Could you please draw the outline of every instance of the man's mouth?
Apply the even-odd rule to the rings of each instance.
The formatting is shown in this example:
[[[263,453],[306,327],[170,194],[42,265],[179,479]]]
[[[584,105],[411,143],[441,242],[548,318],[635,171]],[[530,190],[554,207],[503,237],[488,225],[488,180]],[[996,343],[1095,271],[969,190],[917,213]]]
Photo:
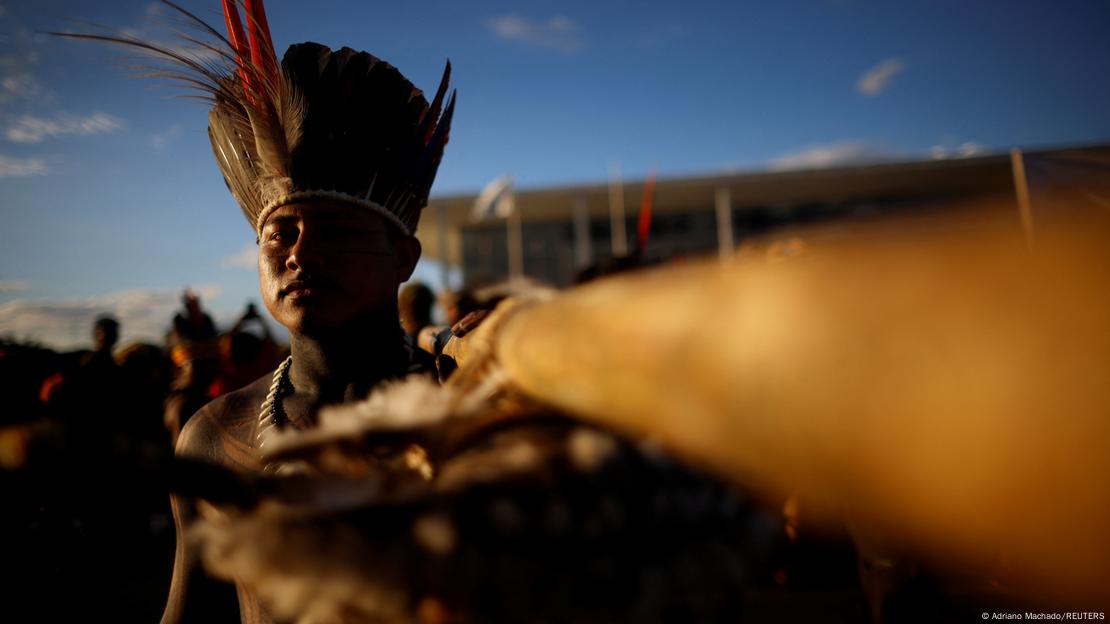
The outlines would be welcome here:
[[[297,279],[289,282],[281,289],[280,294],[282,298],[302,299],[316,296],[327,290],[327,286],[317,279]]]

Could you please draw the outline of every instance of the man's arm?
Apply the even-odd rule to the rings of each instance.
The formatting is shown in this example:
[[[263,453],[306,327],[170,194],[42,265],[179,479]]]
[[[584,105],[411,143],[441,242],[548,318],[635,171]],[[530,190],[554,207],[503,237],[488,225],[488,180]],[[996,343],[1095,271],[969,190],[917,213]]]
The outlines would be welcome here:
[[[177,536],[173,572],[166,607],[161,620],[162,624],[175,624],[183,621],[186,592],[191,574],[197,564],[195,551],[187,547],[184,528],[191,522],[192,512],[185,508],[188,503],[176,495],[171,495],[171,505]]]
[[[173,573],[166,607],[161,622],[165,624],[186,624],[192,622],[239,622],[234,586],[211,579],[205,575],[200,565],[198,553],[187,540],[187,532],[197,517],[193,499],[173,494],[170,499],[177,535]],[[219,462],[221,443],[218,425],[213,423],[211,404],[200,410],[185,426],[177,442],[176,453],[181,456]]]

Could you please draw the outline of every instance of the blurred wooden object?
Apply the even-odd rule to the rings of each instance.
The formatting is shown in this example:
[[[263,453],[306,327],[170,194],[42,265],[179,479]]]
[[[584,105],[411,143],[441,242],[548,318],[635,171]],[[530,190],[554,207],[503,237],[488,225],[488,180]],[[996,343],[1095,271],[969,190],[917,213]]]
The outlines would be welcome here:
[[[1014,578],[1050,598],[1106,598],[1110,593],[1110,258],[1105,220],[1057,210],[1057,218],[1039,221],[1036,246],[1030,250],[1011,212],[890,221],[846,233],[822,227],[798,234],[805,244],[785,255],[744,248],[727,266],[711,260],[603,280],[496,319],[495,357],[523,392],[587,420],[656,439],[685,460],[769,492],[795,492],[808,508],[832,522],[849,511],[853,525],[893,538],[951,564],[991,561],[1003,553]]]

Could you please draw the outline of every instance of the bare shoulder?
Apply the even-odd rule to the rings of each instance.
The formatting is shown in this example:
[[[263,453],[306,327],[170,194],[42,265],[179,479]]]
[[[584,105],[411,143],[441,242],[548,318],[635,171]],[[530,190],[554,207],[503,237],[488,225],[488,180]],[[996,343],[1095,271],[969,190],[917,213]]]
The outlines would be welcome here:
[[[254,440],[259,409],[269,389],[270,379],[268,375],[241,389],[222,396],[212,401],[199,410],[184,427],[178,441],[176,451],[178,455],[202,459],[233,468],[245,470],[254,470],[258,468],[254,450]]]

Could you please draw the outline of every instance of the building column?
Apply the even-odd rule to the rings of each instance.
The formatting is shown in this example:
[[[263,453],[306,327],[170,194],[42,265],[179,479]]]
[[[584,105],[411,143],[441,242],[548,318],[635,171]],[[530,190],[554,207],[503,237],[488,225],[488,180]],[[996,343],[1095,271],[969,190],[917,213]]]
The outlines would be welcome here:
[[[447,227],[448,227],[447,211],[445,203],[437,206],[436,217],[437,243],[441,265],[441,290],[447,293],[450,289],[450,262],[448,256],[449,251]]]
[[[514,209],[509,215],[506,222],[507,226],[508,257],[509,265],[509,275],[510,279],[518,279],[524,277],[524,269],[521,212],[519,209]]]
[[[734,251],[734,244],[731,201],[730,192],[726,186],[716,189],[715,202],[717,222],[718,246],[718,253],[720,261],[724,263],[732,259]]]
[[[590,265],[593,261],[592,242],[590,228],[590,218],[587,200],[583,196],[574,200],[572,212],[573,218],[575,261],[576,268],[582,268]]]

